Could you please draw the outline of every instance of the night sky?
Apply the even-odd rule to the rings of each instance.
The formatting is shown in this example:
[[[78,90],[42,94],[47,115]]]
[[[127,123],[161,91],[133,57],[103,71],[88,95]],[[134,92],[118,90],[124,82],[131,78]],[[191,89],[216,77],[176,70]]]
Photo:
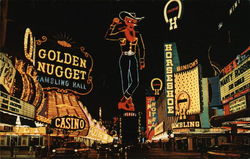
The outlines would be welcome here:
[[[12,55],[23,58],[23,37],[26,28],[31,28],[33,35],[38,38],[44,35],[51,36],[66,33],[75,41],[83,45],[86,49],[94,58],[94,66],[92,74],[93,78],[94,88],[90,94],[81,97],[81,101],[86,105],[90,113],[94,118],[98,119],[98,107],[102,106],[104,119],[110,119],[117,114],[117,104],[122,95],[118,61],[120,54],[119,44],[104,39],[105,34],[114,17],[118,17],[120,11],[131,11],[136,13],[138,17],[145,16],[145,19],[140,22],[137,28],[142,34],[146,49],[146,68],[140,72],[140,84],[133,97],[137,111],[145,112],[145,96],[150,93],[150,83],[151,79],[157,77],[164,80],[164,60],[163,47],[165,42],[176,42],[180,60],[182,65],[189,63],[198,58],[202,68],[203,77],[209,77],[213,76],[213,71],[208,60],[208,50],[211,46],[211,58],[222,67],[223,67],[231,61],[249,45],[249,13],[250,1],[246,0],[240,0],[241,4],[230,17],[228,13],[235,0],[183,0],[183,12],[181,20],[178,23],[178,29],[173,31],[169,31],[169,25],[164,21],[163,10],[167,0],[73,0],[9,0],[7,37],[6,46],[3,50]],[[218,30],[218,23],[223,22],[222,28]]]

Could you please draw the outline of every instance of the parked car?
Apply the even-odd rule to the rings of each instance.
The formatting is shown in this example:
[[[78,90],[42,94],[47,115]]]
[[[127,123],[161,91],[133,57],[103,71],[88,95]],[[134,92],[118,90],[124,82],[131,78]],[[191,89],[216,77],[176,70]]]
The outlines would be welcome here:
[[[250,151],[250,146],[248,145],[235,144],[229,143],[225,143],[221,145],[216,145],[209,148],[205,155],[206,158],[209,159],[249,159]]]
[[[98,152],[99,153],[109,153],[111,150],[111,144],[98,144],[96,147],[96,149]]]
[[[64,143],[62,147],[54,148],[52,151],[52,158],[71,158],[69,159],[76,158],[80,158],[85,157],[87,158],[90,151],[90,149],[82,142],[71,141],[69,142]]]
[[[112,144],[111,147],[111,151],[110,151],[112,156],[117,157],[117,156],[121,156],[123,152],[124,153],[126,151],[125,148],[126,147],[121,144],[114,143],[116,144]]]

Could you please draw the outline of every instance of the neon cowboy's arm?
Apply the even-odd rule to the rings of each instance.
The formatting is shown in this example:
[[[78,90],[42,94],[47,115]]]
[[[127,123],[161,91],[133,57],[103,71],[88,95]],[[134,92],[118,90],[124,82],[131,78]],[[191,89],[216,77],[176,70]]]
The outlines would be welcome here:
[[[114,24],[111,24],[105,35],[105,39],[108,40],[114,41],[118,41],[121,36],[122,31],[115,31],[117,30],[116,27],[118,25]]]
[[[145,67],[145,47],[142,36],[143,35],[139,34],[138,45],[138,53],[140,65],[140,69],[146,68]]]
[[[138,44],[140,48],[140,53],[139,57],[143,59],[145,58],[145,47],[143,39],[141,34],[139,34],[139,37]]]

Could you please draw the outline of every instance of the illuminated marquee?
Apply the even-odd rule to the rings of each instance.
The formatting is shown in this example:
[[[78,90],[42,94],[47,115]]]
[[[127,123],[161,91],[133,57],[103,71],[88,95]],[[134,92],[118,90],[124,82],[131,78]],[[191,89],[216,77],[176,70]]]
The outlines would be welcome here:
[[[242,96],[234,100],[229,102],[229,109],[230,113],[234,113],[245,109],[247,108],[247,105],[246,96]]]
[[[109,143],[113,142],[113,138],[104,131],[92,126],[91,126],[89,130],[89,132],[87,136],[86,137],[86,138],[95,139],[93,140],[98,140],[104,143]]]
[[[199,67],[196,65],[191,69],[181,72],[175,73],[175,94],[176,100],[175,98],[176,105],[175,110],[176,108],[176,115],[180,116],[180,119],[186,119],[186,115],[200,114],[201,110],[200,105],[201,101],[200,96],[200,82],[199,71]],[[198,64],[198,61],[194,63]]]
[[[151,80],[151,88],[154,92],[154,95],[159,95],[159,93],[162,89],[162,84],[163,86],[162,80],[159,78],[155,78]],[[158,81],[158,83],[155,82]]]
[[[163,132],[164,132],[164,122],[163,121],[161,122],[156,126],[154,130],[155,130],[155,135],[157,135]]]
[[[169,23],[169,30],[177,29],[178,28],[177,21],[177,20],[181,18],[182,10],[182,4],[181,0],[169,0],[166,4],[164,8],[164,16],[166,23]],[[177,14],[175,13],[177,10]],[[178,5],[173,5],[176,4]]]
[[[0,85],[2,85],[8,93],[7,94],[2,96],[4,98],[2,104],[2,108],[9,111],[29,117],[34,118],[35,114],[35,110],[42,102],[43,98],[43,94],[41,86],[37,81],[36,71],[35,71],[33,66],[29,65],[21,60],[16,59],[18,58],[11,58],[15,60],[14,65],[12,64],[12,60],[9,58],[7,54],[1,53],[0,54]],[[3,92],[0,94],[4,94]]]
[[[199,114],[201,113],[201,103],[200,90],[201,92],[200,85],[200,73],[198,64],[198,60],[194,60],[196,61],[190,63],[186,65],[180,66],[176,69],[181,71],[174,74],[175,78],[174,80],[175,84],[175,110],[176,116],[180,117],[179,118],[177,123],[173,123],[172,126],[174,128],[200,128],[201,126]]]
[[[11,89],[13,88],[14,80],[16,72],[16,71],[13,65],[12,64],[11,60],[5,55],[7,54],[1,53],[0,54],[0,84],[5,88],[7,92],[11,93]]]
[[[225,75],[220,79],[220,83],[221,99],[222,103],[226,103],[241,95],[246,93],[250,91],[250,63],[249,48],[247,53],[246,51],[244,54],[238,55],[236,59],[230,63],[234,64],[230,66],[231,65],[226,66],[222,71],[222,75],[223,73]]]
[[[30,29],[28,28],[25,33],[24,40],[24,52],[27,59],[32,62],[35,67],[39,73],[38,80],[46,89],[61,89],[66,92],[72,92],[81,95],[85,95],[90,93],[93,87],[92,78],[89,74],[92,72],[93,64],[93,60],[90,54],[85,51],[84,47],[74,47],[69,43],[65,41],[59,40],[54,43],[48,41],[46,36],[43,36],[41,40],[35,40]]]
[[[36,118],[35,117],[35,107],[32,105],[17,98],[5,93],[1,91],[0,92],[0,110],[3,110],[8,111],[13,113],[22,115],[23,116],[28,117],[32,119]]]
[[[70,130],[80,130],[85,128],[86,127],[85,120],[74,116],[65,116],[61,117],[57,117],[51,120],[51,124],[53,128],[65,129]]]

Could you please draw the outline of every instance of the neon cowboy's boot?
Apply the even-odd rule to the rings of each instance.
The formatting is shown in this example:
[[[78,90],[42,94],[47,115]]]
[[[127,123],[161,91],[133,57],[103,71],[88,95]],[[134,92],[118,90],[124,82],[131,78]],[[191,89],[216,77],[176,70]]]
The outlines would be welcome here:
[[[135,111],[135,109],[132,99],[132,97],[129,97],[127,100],[127,105],[125,105],[129,108],[126,110],[131,111]]]
[[[127,101],[125,97],[123,96],[118,104],[118,109],[122,109],[126,110],[127,109],[126,104]]]

